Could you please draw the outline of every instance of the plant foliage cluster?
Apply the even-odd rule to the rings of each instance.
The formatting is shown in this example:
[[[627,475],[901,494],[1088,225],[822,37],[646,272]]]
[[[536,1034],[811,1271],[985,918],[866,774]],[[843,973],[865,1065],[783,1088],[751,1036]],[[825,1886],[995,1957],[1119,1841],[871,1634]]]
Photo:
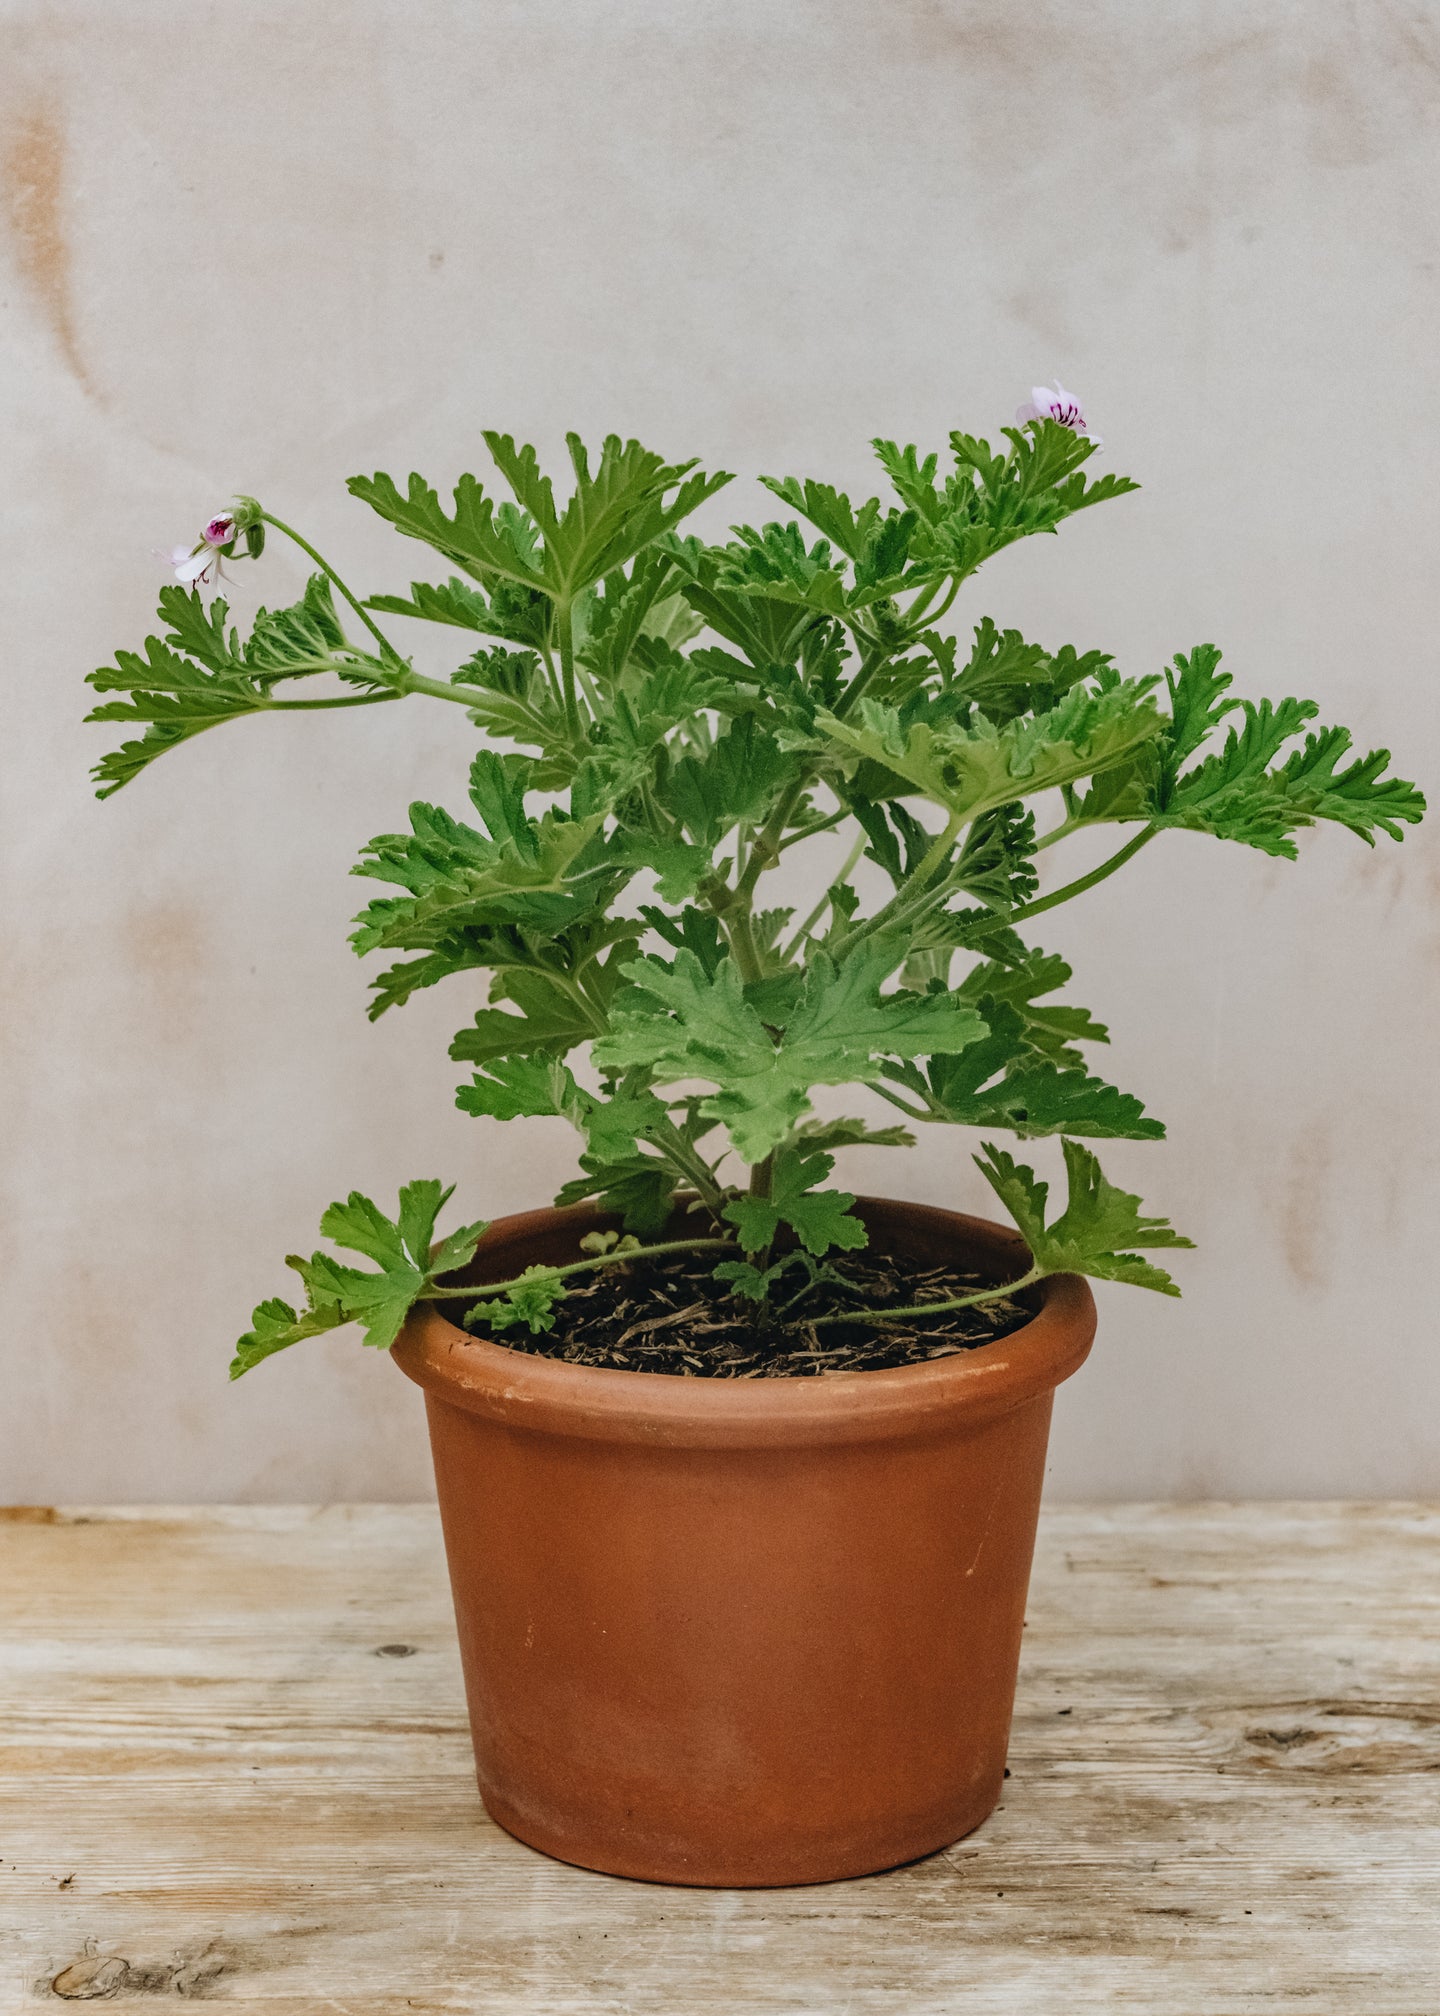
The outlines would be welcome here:
[[[1303,699],[1243,699],[1208,643],[1179,655],[1164,676],[1124,677],[1103,651],[1043,647],[982,617],[960,632],[944,626],[959,593],[991,555],[1137,486],[1084,471],[1096,444],[1049,417],[1005,431],[1001,447],[957,431],[947,457],[875,442],[887,494],[857,503],[820,481],[764,478],[783,515],[709,545],[683,527],[728,480],[611,437],[593,458],[573,435],[563,500],[529,448],[485,434],[505,497],[463,475],[448,503],[419,475],[354,477],[350,492],[431,555],[430,578],[362,602],[307,542],[249,498],[238,501],[219,560],[258,553],[268,526],[298,541],[318,568],[297,605],[257,615],[245,637],[200,586],[161,591],[162,632],[90,677],[104,698],[90,716],[134,731],[96,769],[103,796],[194,735],[247,714],[436,700],[461,708],[478,737],[463,814],[425,802],[363,848],[355,873],[382,888],[356,918],[354,949],[377,958],[372,1016],[457,977],[473,1010],[453,1041],[464,1111],[502,1121],[561,1115],[580,1135],[579,1172],[558,1201],[599,1200],[627,1233],[493,1291],[475,1314],[492,1328],[547,1327],[570,1274],[631,1252],[713,1245],[723,1291],[765,1300],[780,1279],[866,1242],[851,1194],[830,1184],[837,1152],[858,1142],[908,1146],[926,1125],[1061,1139],[1069,1193],[1057,1216],[1033,1171],[987,1140],[976,1160],[1031,1247],[1031,1280],[1062,1269],[1178,1292],[1145,1252],[1190,1243],[1103,1176],[1088,1141],[1160,1139],[1164,1127],[1090,1063],[1107,1030],[1067,996],[1069,965],[1034,942],[1032,920],[1093,886],[1160,835],[1182,828],[1291,859],[1297,833],[1319,820],[1398,839],[1424,800]],[[434,1243],[440,1184],[408,1184],[393,1222],[358,1193],[327,1211],[321,1231],[378,1269],[295,1257],[306,1304],[262,1303],[231,1370],[351,1320],[378,1346],[471,1255],[484,1226],[471,1224]],[[397,620],[459,633],[450,679],[425,678],[394,640]],[[819,1086],[867,1086],[899,1115],[893,1126],[814,1113]],[[1067,882],[1042,857],[1075,834],[1123,828],[1102,864]],[[799,849],[834,857],[823,899],[802,918],[784,894]],[[862,856],[889,888],[866,907],[854,880]]]

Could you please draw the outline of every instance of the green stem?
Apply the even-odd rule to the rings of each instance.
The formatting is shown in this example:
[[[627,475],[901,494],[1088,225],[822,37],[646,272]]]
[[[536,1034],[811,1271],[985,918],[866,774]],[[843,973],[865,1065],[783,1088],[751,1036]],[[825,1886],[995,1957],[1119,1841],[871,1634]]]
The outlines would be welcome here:
[[[782,852],[804,840],[832,828],[849,816],[849,807],[841,806],[834,812],[797,829],[779,841],[777,850]]]
[[[658,1155],[680,1175],[689,1180],[708,1209],[717,1216],[725,1194],[712,1169],[694,1147],[687,1143],[672,1122],[666,1131],[652,1130],[649,1138]]]
[[[538,972],[572,999],[583,1015],[591,1024],[593,1033],[597,1035],[604,1033],[606,1026],[605,1018],[577,980],[572,975],[552,966],[537,961],[531,969]]]
[[[723,920],[743,981],[748,985],[763,978],[763,967],[754,933],[749,905],[745,905]]]
[[[738,882],[735,893],[747,910],[760,874],[778,860],[779,844],[795,808],[812,780],[808,769],[784,793],[765,826],[752,843],[745,869]]]
[[[1044,1270],[1033,1266],[1028,1273],[1016,1280],[962,1297],[949,1300],[890,1309],[866,1309],[833,1313],[810,1319],[811,1327],[820,1327],[837,1323],[870,1321],[882,1322],[934,1315],[960,1310],[1013,1294],[1045,1277]]]
[[[863,655],[855,677],[847,689],[839,697],[832,711],[837,719],[842,719],[850,713],[883,665],[895,654],[896,646],[875,643],[869,653]]]
[[[833,949],[834,956],[838,957],[848,952],[859,942],[894,922],[906,911],[917,894],[928,894],[925,885],[950,852],[962,823],[960,814],[951,813],[943,830],[935,836],[920,863],[899,885],[891,899],[878,911],[840,939]]]
[[[345,599],[379,644],[385,657],[398,664],[403,664],[403,659],[373,620],[371,616],[331,565],[307,540],[290,526],[266,511],[261,511],[261,520],[286,536],[311,558]]]
[[[661,1242],[546,1269],[547,1273],[559,1279],[601,1267],[680,1252],[711,1251],[738,1252],[738,1243],[732,1239],[703,1238]],[[509,1281],[477,1283],[459,1287],[431,1287],[421,1299],[430,1300],[466,1297],[491,1297],[501,1295],[522,1284],[523,1276]]]
[[[780,957],[788,964],[809,936],[813,927],[827,907],[832,904],[836,889],[847,882],[867,843],[868,835],[862,830],[853,845],[843,865],[827,886],[819,901],[796,931]]]
[[[381,693],[353,696],[320,698],[304,700],[271,700],[266,703],[265,711],[312,711],[316,710],[367,706],[395,701],[403,696],[398,690],[392,689]]]
[[[1011,926],[1048,910],[1087,891],[1113,874],[1154,837],[1159,829],[1147,825],[1130,841],[1092,871],[1057,890],[1011,912],[1007,921]]]
[[[483,696],[485,689],[454,685],[419,675],[406,665],[398,678],[395,689],[397,697],[413,693],[419,693],[471,708],[477,704],[477,696]]]
[[[920,1122],[930,1122],[936,1119],[936,1114],[924,1108],[912,1106],[895,1091],[883,1082],[873,1082],[872,1089],[908,1117]]]
[[[563,687],[563,697],[567,723],[574,742],[578,745],[583,733],[577,698],[574,661],[572,612],[570,603],[557,601],[555,605],[555,617],[558,636]]]
[[[1034,848],[1037,853],[1059,842],[1088,822],[1068,816],[1064,821],[1038,839]]]
[[[547,682],[553,701],[557,707],[563,707],[563,692],[561,682],[548,641],[542,640],[539,647],[540,653],[545,670]]]
[[[961,583],[961,577],[954,577],[951,582],[948,592],[938,608],[922,618],[931,629],[947,615],[958,594]]]

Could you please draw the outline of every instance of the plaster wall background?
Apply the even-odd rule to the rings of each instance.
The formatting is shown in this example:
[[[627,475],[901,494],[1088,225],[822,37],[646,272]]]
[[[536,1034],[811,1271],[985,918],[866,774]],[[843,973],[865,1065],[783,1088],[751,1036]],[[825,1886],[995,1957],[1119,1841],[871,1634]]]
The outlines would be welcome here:
[[[347,934],[355,851],[418,796],[461,802],[465,717],[436,706],[249,723],[203,738],[100,807],[85,778],[107,731],[80,728],[84,672],[147,633],[164,548],[237,489],[256,492],[373,587],[402,586],[422,559],[343,494],[354,470],[483,471],[482,424],[514,431],[554,454],[564,429],[625,432],[716,465],[863,481],[870,434],[941,445],[950,425],[991,430],[1051,374],[1084,393],[1110,465],[1140,477],[1144,492],[992,562],[957,613],[1113,651],[1131,672],[1213,637],[1249,693],[1307,694],[1433,789],[1440,770],[1434,689],[1440,22],[1435,5],[1107,0],[1003,9],[962,0],[433,1],[220,5],[213,0],[9,0],[0,10],[0,399],[3,403],[0,940],[0,1500],[415,1498],[430,1491],[419,1396],[349,1335],[293,1352],[227,1391],[229,1345],[333,1194],[443,1172],[473,1217],[546,1199],[572,1166],[561,1122],[508,1128],[455,1113],[446,1041],[476,1005],[458,980],[370,1027]],[[1112,1025],[1107,1071],[1170,1123],[1168,1146],[1109,1146],[1105,1166],[1196,1237],[1180,1303],[1102,1289],[1102,1342],[1058,1404],[1051,1491],[1076,1498],[1435,1493],[1440,1471],[1440,1365],[1434,1309],[1440,822],[1395,848],[1321,831],[1295,866],[1187,835],[1162,840],[1041,934],[1077,964],[1073,993]],[[964,1144],[936,1130],[914,1154],[852,1153],[840,1172],[849,1185],[985,1209]],[[290,599],[303,573],[278,549],[237,588],[238,609]],[[742,481],[711,522],[764,509]]]

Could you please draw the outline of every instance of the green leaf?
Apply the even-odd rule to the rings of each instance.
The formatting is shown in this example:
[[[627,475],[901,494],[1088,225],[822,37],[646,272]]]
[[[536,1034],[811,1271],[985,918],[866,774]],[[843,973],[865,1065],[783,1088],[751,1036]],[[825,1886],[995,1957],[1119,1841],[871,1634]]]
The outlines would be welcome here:
[[[108,753],[92,771],[102,798],[109,796],[166,751],[225,720],[263,712],[273,706],[272,689],[278,681],[331,672],[352,683],[383,686],[381,661],[346,644],[324,576],[315,576],[300,603],[279,611],[258,610],[249,640],[242,643],[236,630],[226,630],[227,604],[218,597],[208,606],[198,592],[168,585],[160,590],[159,612],[169,626],[165,638],[148,637],[143,654],[119,651],[114,664],[94,671],[87,680],[99,693],[124,693],[125,699],[104,701],[85,716],[88,722],[145,723],[143,736]]]
[[[1153,679],[1074,687],[1053,709],[997,727],[980,715],[966,728],[944,706],[900,711],[863,699],[856,715],[842,719],[822,711],[816,724],[849,759],[866,758],[960,819],[969,820],[1012,801],[1091,776],[1121,762],[1163,730],[1164,723],[1149,696]]]
[[[932,454],[921,460],[914,446],[900,449],[892,441],[875,440],[873,447],[897,494],[919,522],[909,545],[913,572],[964,579],[993,554],[1022,537],[1054,530],[1073,513],[1138,488],[1131,480],[1109,474],[1091,482],[1079,471],[1099,445],[1049,419],[1020,428],[1003,429],[1010,446],[1006,453],[994,453],[987,442],[957,431],[949,437],[956,470],[942,481],[938,477],[938,457]]]
[[[1399,840],[1402,826],[1418,822],[1425,810],[1424,796],[1408,781],[1383,775],[1390,758],[1385,750],[1372,751],[1342,771],[1336,767],[1351,748],[1350,732],[1337,726],[1311,732],[1301,747],[1279,762],[1284,745],[1303,732],[1319,711],[1313,702],[1292,698],[1254,703],[1230,696],[1231,674],[1219,672],[1220,652],[1212,645],[1201,645],[1175,659],[1175,670],[1166,673],[1172,716],[1165,736],[1139,760],[1101,780],[1076,809],[1083,820],[1142,820],[1159,827],[1205,832],[1283,858],[1297,858],[1293,834],[1322,818],[1345,826],[1373,845],[1376,831]],[[1242,720],[1229,728],[1223,745],[1187,771],[1183,766],[1228,716],[1238,712]]]
[[[718,918],[710,911],[688,904],[675,915],[669,915],[653,906],[642,907],[641,916],[673,948],[687,950],[697,959],[707,979],[713,978],[727,956],[726,946]]]
[[[584,751],[576,748],[566,722],[535,653],[491,647],[478,650],[450,675],[452,685],[476,689],[469,711],[471,721],[492,735],[541,749],[543,756],[531,761],[531,789],[557,791],[572,782]]]
[[[622,569],[610,573],[595,592],[581,597],[576,606],[575,652],[578,659],[602,686],[612,693],[619,689],[634,659],[647,643],[665,645],[672,655],[703,626],[679,591],[677,562],[672,552],[653,545],[636,558],[628,574]]]
[[[776,1262],[762,1269],[747,1261],[721,1261],[712,1271],[712,1278],[730,1286],[732,1293],[758,1303],[766,1300],[773,1285],[789,1270],[793,1255],[784,1255]]]
[[[831,1120],[808,1120],[801,1122],[795,1131],[795,1145],[802,1150],[815,1149],[826,1151],[852,1146],[915,1146],[915,1136],[903,1125],[875,1127],[861,1120],[841,1117]]]
[[[1095,650],[1081,655],[1069,646],[1052,655],[1040,646],[1028,643],[1017,630],[1000,631],[988,616],[976,627],[971,658],[950,684],[950,692],[975,705],[996,725],[1002,725],[1024,713],[1049,709],[1077,685],[1109,671],[1112,661],[1108,655]]]
[[[487,430],[484,437],[498,469],[514,492],[519,505],[495,505],[472,475],[463,475],[454,493],[454,513],[446,513],[434,489],[413,473],[404,496],[388,474],[352,478],[349,488],[402,532],[430,545],[492,592],[492,603],[505,583],[541,593],[566,606],[666,534],[731,478],[693,474],[694,462],[672,465],[636,442],[607,437],[594,473],[578,436],[566,436],[576,485],[564,509],[557,508],[550,479],[541,473],[533,448],[517,447],[512,437]]]
[[[493,634],[489,604],[485,595],[454,575],[444,585],[413,581],[409,597],[387,594],[368,597],[364,606],[373,612],[394,614],[438,623],[486,634]]]
[[[1178,676],[1167,673],[1173,723],[1153,799],[1143,815],[1158,826],[1204,831],[1289,859],[1298,853],[1290,834],[1322,818],[1343,825],[1373,845],[1376,830],[1399,840],[1403,824],[1417,823],[1425,810],[1425,798],[1411,783],[1383,775],[1390,757],[1386,750],[1373,751],[1337,773],[1337,765],[1352,747],[1349,731],[1337,726],[1308,733],[1304,745],[1277,764],[1279,753],[1319,712],[1314,703],[1291,698],[1256,703],[1228,698],[1230,675],[1218,672],[1219,650],[1206,644],[1175,660]],[[1180,766],[1228,712],[1239,711],[1243,721],[1229,730],[1222,748],[1185,773]]]
[[[827,485],[807,479],[761,477],[761,483],[803,515],[853,562],[855,584],[849,599],[852,606],[860,606],[896,589],[901,583],[918,514],[911,510],[883,512],[879,499],[870,499],[856,511],[847,497]]]
[[[594,1022],[580,1010],[572,997],[537,974],[507,975],[509,988],[524,993],[523,1012],[517,1015],[494,1007],[477,1010],[472,1024],[461,1030],[452,1041],[449,1054],[453,1060],[488,1065],[496,1058],[524,1057],[539,1052],[565,1053],[594,1034]]]
[[[552,938],[608,904],[626,879],[583,857],[603,824],[603,812],[579,821],[552,810],[537,824],[524,815],[522,779],[524,760],[481,752],[472,771],[472,794],[482,817],[497,822],[486,836],[437,807],[418,802],[410,807],[411,833],[382,835],[368,843],[353,873],[398,884],[410,894],[375,900],[360,913],[350,942],[360,954],[375,949],[427,950],[465,930],[521,925]]]
[[[1307,737],[1304,746],[1289,757],[1276,778],[1288,809],[1301,815],[1296,824],[1322,819],[1345,826],[1373,845],[1377,829],[1396,841],[1402,839],[1401,825],[1419,823],[1427,807],[1424,795],[1409,781],[1382,775],[1390,759],[1388,750],[1373,750],[1337,774],[1335,765],[1352,745],[1348,730],[1332,726]]]
[[[556,1270],[542,1265],[532,1265],[525,1270],[503,1297],[481,1300],[467,1310],[463,1320],[467,1327],[483,1325],[501,1331],[524,1324],[533,1335],[553,1329],[555,1307],[567,1295],[564,1283]]]
[[[412,583],[410,596],[379,595],[369,599],[364,606],[373,611],[444,624],[537,647],[548,642],[551,625],[551,602],[540,588],[508,580],[495,579],[489,596],[452,575],[445,584]]]
[[[483,435],[495,463],[537,527],[543,544],[543,576],[555,598],[570,601],[579,591],[613,573],[676,526],[732,479],[729,474],[693,475],[694,460],[672,465],[634,440],[606,437],[593,476],[586,450],[577,434],[566,435],[576,488],[563,511],[557,511],[550,480],[541,474],[533,448],[516,446],[512,437],[487,430]]]
[[[410,1183],[401,1190],[397,1219],[389,1220],[370,1199],[357,1192],[326,1209],[320,1231],[340,1247],[377,1262],[378,1273],[344,1264],[321,1250],[308,1260],[291,1255],[287,1263],[298,1272],[306,1292],[306,1307],[299,1313],[277,1298],[260,1304],[252,1316],[252,1329],[239,1339],[229,1375],[235,1379],[265,1358],[304,1339],[355,1322],[362,1326],[365,1344],[384,1349],[393,1344],[412,1306],[425,1298],[442,1276],[469,1262],[486,1227],[484,1222],[459,1227],[437,1246],[433,1244],[436,1217],[452,1192],[433,1179]]]
[[[766,815],[782,785],[791,779],[794,760],[781,752],[773,737],[748,717],[731,723],[703,758],[688,754],[674,763],[657,793],[660,805],[682,823],[695,845],[710,851],[739,823],[757,823]]]
[[[897,887],[916,869],[930,846],[933,836],[898,799],[886,803],[872,802],[846,791],[843,797],[867,836],[866,856],[877,864]]]
[[[850,612],[851,599],[842,562],[836,563],[829,541],[821,538],[808,548],[799,525],[770,523],[759,529],[744,525],[733,527],[737,540],[724,548],[718,587],[794,605],[831,617],[843,617]]]
[[[611,1032],[594,1045],[593,1056],[602,1069],[645,1068],[660,1083],[695,1078],[716,1086],[701,1111],[726,1125],[738,1151],[748,1163],[764,1160],[806,1110],[813,1085],[877,1081],[885,1056],[915,1056],[962,1048],[984,1031],[977,1013],[945,996],[880,995],[879,986],[896,962],[900,948],[878,939],[865,940],[839,968],[823,953],[807,968],[798,1003],[778,1041],[745,996],[737,970],[728,960],[709,976],[693,953],[680,951],[672,966],[647,956],[627,967],[628,986],[611,1007]]]
[[[1194,1242],[1180,1234],[1164,1219],[1143,1216],[1138,1197],[1120,1190],[1106,1181],[1092,1152],[1068,1138],[1062,1144],[1070,1190],[1065,1212],[1048,1227],[1045,1221],[1048,1186],[995,1145],[986,1142],[975,1163],[1010,1212],[1032,1253],[1037,1269],[1046,1274],[1069,1272],[1148,1287],[1171,1296],[1181,1292],[1168,1274],[1127,1248],[1192,1248]]]
[[[404,495],[390,475],[380,472],[350,478],[346,488],[405,535],[425,542],[492,592],[502,583],[516,584],[527,590],[546,590],[537,526],[526,514],[509,505],[496,506],[472,474],[462,475],[454,491],[454,514],[447,514],[436,491],[417,473],[411,473]]]
[[[1034,814],[1016,801],[981,814],[970,826],[950,876],[957,889],[971,895],[996,912],[1007,912],[1028,902],[1038,889],[1039,879],[1035,866],[1036,836]]]
[[[1108,1029],[1082,1008],[1050,1002],[1044,999],[1068,983],[1073,971],[1062,957],[1024,946],[1014,933],[1008,933],[993,941],[996,955],[979,962],[964,978],[957,990],[958,998],[978,1006],[988,999],[1009,1004],[1021,1014],[1030,1046],[1062,1062],[1068,1055],[1078,1063],[1078,1053],[1069,1053],[1068,1046],[1082,1041],[1108,1043]]]
[[[575,1121],[582,1108],[582,1096],[571,1072],[554,1054],[541,1053],[492,1059],[484,1073],[476,1072],[472,1085],[458,1089],[455,1104],[467,1113],[507,1120],[523,1117],[566,1117]]]
[[[618,1213],[627,1231],[653,1235],[666,1227],[675,1207],[676,1179],[673,1170],[654,1157],[637,1153],[608,1160],[587,1154],[580,1157],[582,1174],[562,1187],[555,1200],[561,1207],[595,1199],[603,1208]]]
[[[989,1027],[988,1035],[962,1052],[933,1059],[928,1069],[928,1101],[937,1120],[980,1127],[1003,1126],[1026,1138],[1061,1133],[1096,1138],[1163,1139],[1164,1125],[1146,1115],[1141,1101],[1080,1069],[1062,1068],[1048,1058],[1036,1058],[1024,1020],[1014,1008],[986,996],[982,1005]]]
[[[882,508],[878,499],[872,498],[862,505],[857,513],[847,497],[830,486],[808,479],[762,477],[758,480],[770,491],[804,516],[835,546],[853,560],[860,559],[869,546],[881,517]]]
[[[742,1247],[750,1254],[766,1252],[782,1223],[791,1226],[807,1252],[819,1256],[832,1249],[857,1250],[869,1243],[864,1223],[850,1214],[856,1198],[851,1192],[817,1189],[834,1167],[833,1157],[809,1144],[805,1147],[782,1148],[775,1156],[769,1197],[741,1196],[724,1205],[723,1215],[737,1227]]]

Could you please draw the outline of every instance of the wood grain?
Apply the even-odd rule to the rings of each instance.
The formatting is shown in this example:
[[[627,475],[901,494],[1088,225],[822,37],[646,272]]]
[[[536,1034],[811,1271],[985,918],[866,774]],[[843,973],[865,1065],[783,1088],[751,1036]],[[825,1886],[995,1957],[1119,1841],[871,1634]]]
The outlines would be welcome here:
[[[271,2016],[439,2016],[988,2016],[1110,2011],[1199,2016],[1299,2011],[1315,2016],[1440,2016],[1440,1507],[1256,1505],[1061,1509],[1043,1517],[1005,1802],[978,1834],[926,1862],[861,1882],[777,1892],[701,1892],[629,1883],[563,1867],[515,1843],[486,1819],[475,1794],[438,1530],[432,1508],[393,1506],[13,1513],[0,1522],[0,2010],[90,1998],[139,2015],[165,1996],[249,2005]]]

